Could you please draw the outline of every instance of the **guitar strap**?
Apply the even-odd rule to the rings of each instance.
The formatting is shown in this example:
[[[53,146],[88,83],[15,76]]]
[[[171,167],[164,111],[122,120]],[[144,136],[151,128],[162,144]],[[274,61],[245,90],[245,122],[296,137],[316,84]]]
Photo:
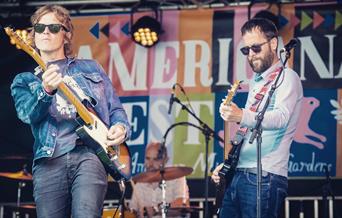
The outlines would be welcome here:
[[[278,67],[280,68],[276,68],[276,70],[269,75],[267,81],[260,90],[254,97],[255,99],[254,103],[252,103],[248,110],[250,110],[254,112],[257,112],[262,101],[264,97],[267,93],[272,83],[282,69],[282,67]],[[236,145],[241,143],[248,131],[248,127],[242,127],[240,126],[234,138],[233,143],[234,144]]]

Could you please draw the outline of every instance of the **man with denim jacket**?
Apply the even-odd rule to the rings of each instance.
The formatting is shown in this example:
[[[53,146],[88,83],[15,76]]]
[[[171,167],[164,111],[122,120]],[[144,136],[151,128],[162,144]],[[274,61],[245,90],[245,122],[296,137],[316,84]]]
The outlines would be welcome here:
[[[60,6],[47,5],[38,9],[31,18],[33,29],[30,34],[34,47],[48,68],[45,72],[39,72],[37,76],[30,72],[25,72],[17,75],[11,86],[11,90],[18,116],[22,121],[30,125],[35,140],[33,147],[34,154],[33,175],[34,198],[36,203],[38,217],[78,217],[101,217],[103,203],[107,187],[107,174],[103,165],[93,150],[80,141],[78,136],[75,132],[79,125],[76,119],[77,110],[57,88],[63,81],[77,97],[88,106],[109,129],[106,142],[106,146],[116,146],[124,142],[130,135],[130,128],[126,114],[114,89],[111,82],[100,65],[93,60],[80,60],[72,57],[71,41],[73,34],[73,28],[68,10]]]
[[[257,139],[250,145],[249,140],[251,134],[251,130],[256,124],[256,116],[266,102],[268,92],[270,85],[274,83],[275,77],[279,72],[282,65],[277,55],[278,39],[278,32],[276,27],[271,21],[261,18],[253,18],[245,23],[241,29],[242,37],[245,47],[241,48],[241,52],[246,56],[250,66],[255,73],[249,84],[249,91],[245,108],[239,108],[236,104],[226,105],[222,103],[219,110],[222,119],[229,122],[238,122],[242,128],[241,131],[248,129],[245,133],[245,139],[241,146],[240,156],[235,174],[231,182],[226,189],[220,212],[220,217],[249,218],[253,218],[257,216],[257,203],[256,199],[257,191]],[[300,113],[303,96],[303,88],[298,74],[289,68],[285,68],[281,75],[273,96],[271,98],[261,126],[262,130],[261,159],[262,166],[261,213],[261,217],[265,218],[274,217],[278,217],[287,194],[288,182],[287,177],[290,148],[295,132]],[[222,166],[222,163],[213,171],[212,180],[217,183],[221,180],[218,173]],[[266,93],[263,98],[259,97]]]

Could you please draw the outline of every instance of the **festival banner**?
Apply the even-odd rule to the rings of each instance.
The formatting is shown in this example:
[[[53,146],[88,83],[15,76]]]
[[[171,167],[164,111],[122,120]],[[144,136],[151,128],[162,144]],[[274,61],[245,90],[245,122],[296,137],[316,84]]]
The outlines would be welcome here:
[[[253,75],[244,55],[240,51],[242,44],[240,28],[248,19],[248,6],[237,6],[236,7],[206,8],[191,10],[165,10],[161,12],[163,33],[158,44],[150,49],[134,44],[130,35],[130,13],[72,17],[75,28],[75,50],[79,58],[95,58],[103,67],[110,77],[127,113],[132,129],[132,136],[127,142],[130,148],[133,162],[133,175],[144,171],[144,153],[146,145],[153,141],[164,141],[168,151],[170,165],[180,165],[192,167],[194,171],[190,178],[203,178],[206,160],[206,149],[208,149],[208,170],[223,162],[223,144],[211,136],[207,144],[203,128],[203,123],[213,129],[217,135],[223,136],[223,122],[218,113],[220,103],[227,93],[227,90],[234,81],[243,80],[242,86],[234,101],[243,108],[247,97],[248,84]],[[341,82],[342,74],[342,58],[338,49],[342,47],[342,13],[334,3],[318,4],[313,5],[288,3],[278,8],[277,5],[259,4],[251,8],[250,17],[261,16],[266,9],[277,19],[279,31],[279,49],[293,37],[297,37],[300,43],[292,52],[288,65],[298,73],[304,86],[304,96],[301,115],[292,146],[289,162],[289,176],[324,176],[327,168],[333,176],[342,176],[342,136],[341,129],[342,119]],[[169,115],[169,101],[172,87],[175,87],[175,95],[183,105],[174,102]],[[133,22],[145,15],[153,16],[154,12],[140,12],[133,15]],[[229,130],[232,134],[239,127],[234,123]],[[186,107],[201,120],[202,124],[183,107]]]

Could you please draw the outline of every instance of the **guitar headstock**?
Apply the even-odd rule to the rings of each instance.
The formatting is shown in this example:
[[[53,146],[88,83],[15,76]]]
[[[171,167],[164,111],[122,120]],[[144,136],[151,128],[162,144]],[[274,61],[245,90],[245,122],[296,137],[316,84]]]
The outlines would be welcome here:
[[[17,49],[21,49],[30,54],[30,53],[34,53],[36,51],[30,46],[31,42],[28,37],[28,33],[27,30],[14,30],[14,29],[9,27],[5,27],[4,29],[7,35],[9,36],[11,44],[16,45]]]
[[[238,81],[235,81],[233,85],[232,85],[230,89],[228,89],[228,93],[224,101],[225,106],[226,105],[230,104],[236,94],[237,90],[240,88],[240,84],[243,82],[240,80],[236,80]]]
[[[21,49],[31,56],[42,68],[44,70],[46,69],[46,65],[45,64],[36,50],[32,48],[31,43],[32,43],[29,38],[28,36],[28,32],[25,30],[18,30],[14,31],[14,29],[9,27],[5,27],[4,29],[7,35],[9,36],[11,44],[16,45],[17,49]]]

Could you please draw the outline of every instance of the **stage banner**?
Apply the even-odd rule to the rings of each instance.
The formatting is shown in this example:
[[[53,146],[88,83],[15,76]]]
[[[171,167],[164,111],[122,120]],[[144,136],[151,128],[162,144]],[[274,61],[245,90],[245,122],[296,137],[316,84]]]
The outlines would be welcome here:
[[[340,49],[342,45],[342,13],[335,3],[315,4],[298,4],[288,3],[280,6],[264,4],[258,4],[252,7],[249,15],[247,6],[182,10],[165,10],[161,12],[163,33],[158,44],[150,48],[141,47],[133,42],[130,35],[131,20],[129,13],[120,13],[104,15],[74,16],[73,21],[75,28],[75,50],[79,58],[95,58],[103,67],[110,77],[127,113],[132,129],[131,139],[127,143],[130,147],[133,163],[133,175],[144,171],[144,153],[146,145],[153,141],[165,141],[170,159],[168,164],[192,167],[195,171],[188,177],[202,179],[207,161],[209,171],[223,160],[223,144],[211,136],[206,140],[207,126],[214,130],[218,136],[223,137],[223,122],[219,115],[218,108],[230,85],[237,80],[244,80],[234,101],[242,108],[247,98],[248,84],[253,75],[244,55],[239,50],[243,46],[240,29],[249,17],[259,16],[266,10],[276,18],[280,34],[279,43],[280,48],[295,36],[300,42],[292,52],[288,65],[298,73],[304,86],[304,97],[300,119],[291,149],[289,164],[289,176],[324,176],[327,168],[332,176],[342,176],[342,132],[342,102],[341,98],[342,76],[342,55]],[[173,86],[179,102],[174,102],[169,114],[169,101]],[[133,22],[146,15],[154,17],[154,11],[134,13]],[[232,136],[238,126],[234,124],[229,128]]]

